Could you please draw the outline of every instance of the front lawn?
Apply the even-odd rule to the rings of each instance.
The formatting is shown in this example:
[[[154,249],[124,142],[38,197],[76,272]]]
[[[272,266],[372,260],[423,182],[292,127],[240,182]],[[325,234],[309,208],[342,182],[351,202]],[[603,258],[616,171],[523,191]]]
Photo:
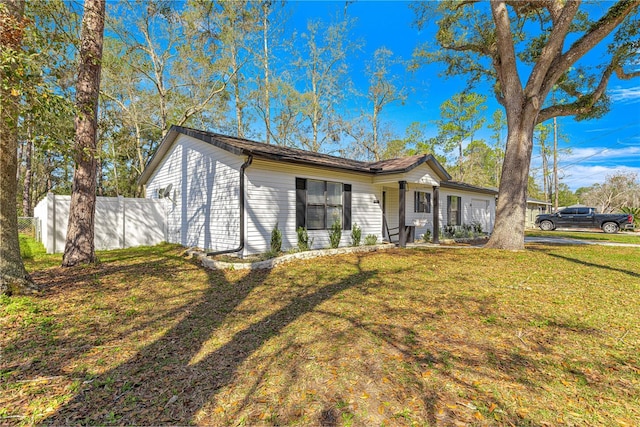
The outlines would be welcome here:
[[[585,240],[599,241],[617,243],[640,244],[640,233],[636,232],[621,232],[614,234],[608,234],[603,232],[583,231],[570,231],[564,230],[556,231],[526,230],[525,235],[529,237],[552,237],[567,238]]]
[[[57,258],[32,251],[27,263],[34,279],[46,289],[38,297],[0,298],[0,424],[276,425],[518,425],[523,426],[588,425],[634,426],[640,424],[640,281],[638,248],[530,246],[527,251],[509,252],[480,249],[423,248],[337,256],[294,262],[269,271],[208,271],[181,256],[182,249],[172,245],[104,252],[98,265],[71,269],[49,267]]]

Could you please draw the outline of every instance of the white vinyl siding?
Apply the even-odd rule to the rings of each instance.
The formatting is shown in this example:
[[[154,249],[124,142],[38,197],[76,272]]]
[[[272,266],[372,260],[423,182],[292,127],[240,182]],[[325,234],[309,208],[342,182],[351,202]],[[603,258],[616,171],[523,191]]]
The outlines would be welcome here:
[[[363,237],[369,234],[377,235],[380,242],[382,238],[381,204],[374,202],[381,199],[381,191],[371,183],[371,176],[361,174],[332,171],[320,168],[255,159],[251,166],[246,170],[247,180],[247,237],[245,255],[265,252],[269,249],[270,235],[277,222],[283,237],[283,250],[297,247],[296,220],[296,178],[304,178],[308,180],[337,182],[352,185],[352,223],[361,227]],[[309,236],[313,241],[313,249],[329,247],[328,230],[308,230]],[[343,230],[340,246],[350,246],[350,230]]]
[[[447,225],[447,196],[457,197],[461,197],[461,224],[471,224],[475,221],[482,219],[481,223],[483,227],[483,232],[492,232],[495,219],[495,196],[489,194],[446,188],[440,188],[440,225],[443,226]]]
[[[147,195],[151,198],[158,198],[158,189],[172,186],[167,214],[167,238],[169,242],[211,250],[222,250],[233,249],[239,245],[239,170],[245,159],[185,135],[180,134],[147,185]]]
[[[383,184],[386,186],[397,186],[398,181],[406,181],[409,183],[419,184],[430,187],[439,185],[440,181],[434,171],[425,163],[423,163],[405,174],[401,173],[385,175],[385,174],[374,176],[373,183],[378,184]]]

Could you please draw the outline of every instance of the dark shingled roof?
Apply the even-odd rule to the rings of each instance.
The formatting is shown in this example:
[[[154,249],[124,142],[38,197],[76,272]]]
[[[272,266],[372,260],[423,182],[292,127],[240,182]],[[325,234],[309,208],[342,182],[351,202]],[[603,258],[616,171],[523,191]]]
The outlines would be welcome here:
[[[406,172],[426,162],[443,180],[451,179],[446,171],[432,155],[418,155],[402,158],[386,160],[375,162],[365,162],[292,148],[262,143],[242,138],[177,126],[172,126],[149,162],[139,180],[141,184],[145,184],[178,135],[183,134],[213,145],[217,147],[237,155],[251,155],[257,158],[309,165],[372,174],[386,174]]]
[[[478,193],[482,193],[494,195],[498,195],[498,191],[496,189],[492,188],[479,187],[468,184],[462,182],[454,181],[444,181],[440,183],[442,188],[448,188],[461,190],[465,190]]]

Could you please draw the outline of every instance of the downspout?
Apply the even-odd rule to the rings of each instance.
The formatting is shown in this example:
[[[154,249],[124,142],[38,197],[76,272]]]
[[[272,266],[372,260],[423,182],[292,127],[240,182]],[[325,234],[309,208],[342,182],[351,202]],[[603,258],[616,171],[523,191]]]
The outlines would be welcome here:
[[[240,169],[240,191],[239,204],[240,214],[239,212],[240,227],[239,246],[236,248],[228,250],[210,252],[206,253],[206,256],[212,256],[231,253],[239,252],[243,250],[245,245],[245,171],[251,164],[253,159],[253,155],[248,155],[247,160],[242,165]]]

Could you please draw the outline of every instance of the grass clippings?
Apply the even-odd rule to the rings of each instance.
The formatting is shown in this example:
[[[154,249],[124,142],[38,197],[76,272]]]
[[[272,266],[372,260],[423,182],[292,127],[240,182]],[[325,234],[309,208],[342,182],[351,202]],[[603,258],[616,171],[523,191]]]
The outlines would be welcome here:
[[[267,271],[208,271],[181,256],[183,249],[169,244],[155,247],[103,252],[98,265],[66,269],[48,266],[57,258],[36,253],[26,262],[35,280],[45,289],[38,297],[0,298],[0,423],[16,424],[259,425],[593,425],[632,426],[640,424],[640,275],[637,268],[640,255],[638,248],[530,246],[526,252],[424,248],[336,256],[295,262]]]

